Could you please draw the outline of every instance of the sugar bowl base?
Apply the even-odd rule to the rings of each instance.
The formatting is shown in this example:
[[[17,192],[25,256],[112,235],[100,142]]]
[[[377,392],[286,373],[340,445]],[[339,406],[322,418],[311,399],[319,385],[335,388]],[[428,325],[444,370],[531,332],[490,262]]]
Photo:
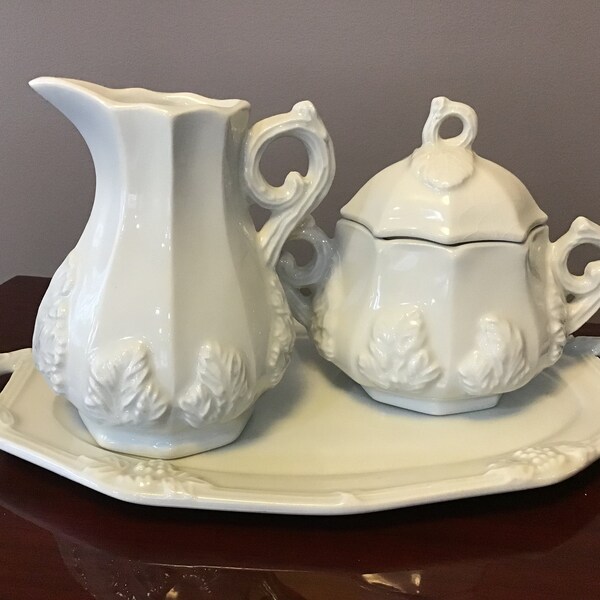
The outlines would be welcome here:
[[[371,387],[362,386],[369,396],[380,402],[394,406],[430,415],[441,416],[487,409],[496,406],[502,394],[498,394],[485,397],[477,397],[465,399],[451,400],[428,400],[420,398],[412,398]]]

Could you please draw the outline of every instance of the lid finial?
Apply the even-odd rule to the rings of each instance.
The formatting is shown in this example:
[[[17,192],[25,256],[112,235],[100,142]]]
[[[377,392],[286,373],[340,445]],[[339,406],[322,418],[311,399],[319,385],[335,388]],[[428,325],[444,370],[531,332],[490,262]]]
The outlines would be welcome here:
[[[418,177],[431,188],[444,190],[455,187],[472,175],[474,167],[474,157],[471,146],[477,134],[477,115],[471,107],[465,104],[452,101],[445,97],[438,97],[433,99],[429,115],[424,127],[422,137],[422,146],[413,153],[412,164]],[[440,128],[443,122],[451,118],[458,118],[462,123],[462,130],[457,136],[450,138],[443,138],[440,134]]]
[[[430,112],[427,120],[424,126],[422,138],[423,145],[430,144],[443,143],[463,148],[470,149],[472,144],[476,137],[478,121],[475,111],[469,106],[463,103],[452,101],[445,97],[437,97],[432,100]],[[451,118],[457,118],[462,122],[463,128],[460,134],[452,138],[442,138],[439,133],[440,128],[442,123]]]

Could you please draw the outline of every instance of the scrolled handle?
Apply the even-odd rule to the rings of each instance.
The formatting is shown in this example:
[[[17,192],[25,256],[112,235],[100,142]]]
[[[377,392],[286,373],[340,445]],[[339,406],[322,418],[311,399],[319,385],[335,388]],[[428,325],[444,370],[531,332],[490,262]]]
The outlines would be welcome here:
[[[258,233],[259,244],[263,249],[266,262],[270,267],[275,268],[283,246],[291,233],[306,216],[320,204],[331,185],[335,171],[335,161],[332,142],[312,103],[305,101],[296,104],[289,113],[270,117],[254,125],[247,134],[243,151],[243,178],[248,194],[257,204],[272,211],[270,218]],[[306,146],[309,164],[307,173],[304,177],[297,172],[289,172],[283,184],[278,187],[271,186],[264,178],[260,170],[260,160],[269,143],[279,138],[288,136],[296,137]]]
[[[569,230],[551,246],[552,271],[557,282],[561,285],[566,296],[572,297],[567,303],[567,317],[566,324],[567,334],[571,333],[576,330],[591,317],[600,306],[600,260],[589,263],[586,267],[583,275],[573,275],[568,269],[567,263],[570,252],[577,246],[581,244],[591,244],[600,248],[600,226],[583,217],[578,217],[572,224]]]
[[[302,240],[311,244],[314,249],[314,253],[309,263],[303,266],[298,266],[293,256],[287,252],[282,255],[278,263],[277,270],[284,288],[294,317],[308,329],[312,318],[312,306],[311,299],[300,292],[301,288],[309,288],[317,286],[326,278],[331,266],[334,253],[334,249],[331,241],[328,237],[316,224],[313,217],[309,215],[289,236],[289,240]]]

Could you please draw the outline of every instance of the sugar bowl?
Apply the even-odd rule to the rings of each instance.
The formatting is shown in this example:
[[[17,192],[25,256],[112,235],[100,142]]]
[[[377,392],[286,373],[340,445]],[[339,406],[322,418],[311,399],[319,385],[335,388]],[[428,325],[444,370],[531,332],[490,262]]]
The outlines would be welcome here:
[[[477,116],[471,107],[442,97],[434,99],[423,132],[422,145],[409,157],[384,169],[367,182],[342,210],[332,242],[309,220],[294,235],[310,242],[318,249],[310,266],[298,267],[289,255],[283,256],[278,269],[288,285],[290,300],[297,317],[306,324],[320,353],[361,385],[374,400],[429,414],[444,415],[494,407],[502,394],[521,387],[560,357],[567,336],[585,322],[600,306],[600,261],[589,264],[583,276],[572,275],[566,266],[569,253],[577,244],[590,243],[600,247],[600,227],[581,216],[575,220],[566,234],[551,244],[545,215],[521,181],[504,168],[475,154],[471,147],[477,133]],[[440,136],[440,125],[452,116],[463,122],[460,134],[447,140]],[[299,288],[311,288],[312,298],[299,293]]]

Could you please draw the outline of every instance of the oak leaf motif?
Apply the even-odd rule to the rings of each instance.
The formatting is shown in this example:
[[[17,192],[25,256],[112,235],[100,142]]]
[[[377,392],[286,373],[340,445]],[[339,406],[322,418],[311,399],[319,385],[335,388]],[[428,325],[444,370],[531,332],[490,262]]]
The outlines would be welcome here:
[[[249,383],[245,362],[239,352],[233,349],[223,350],[217,343],[202,345],[199,353],[195,380],[178,400],[178,406],[182,410],[185,421],[193,427],[200,427],[208,423],[223,422],[233,419],[243,413],[251,404],[253,396]]]
[[[147,349],[144,343],[139,341],[123,342],[115,358],[105,361],[96,356],[91,361],[87,393],[83,406],[86,413],[99,422],[110,425],[132,424],[137,425],[153,422],[162,417],[168,407],[168,401],[155,380]]]
[[[507,321],[489,315],[481,318],[475,342],[475,347],[459,365],[459,372],[462,383],[467,392],[472,395],[489,395],[506,391],[507,386],[514,390],[525,382],[530,370],[526,354],[525,342],[521,331],[516,327]]]
[[[368,350],[358,356],[358,370],[375,386],[392,391],[411,391],[420,390],[440,376],[441,370],[429,347],[421,311],[416,307],[408,309],[404,314],[383,315],[374,322]]]

